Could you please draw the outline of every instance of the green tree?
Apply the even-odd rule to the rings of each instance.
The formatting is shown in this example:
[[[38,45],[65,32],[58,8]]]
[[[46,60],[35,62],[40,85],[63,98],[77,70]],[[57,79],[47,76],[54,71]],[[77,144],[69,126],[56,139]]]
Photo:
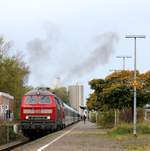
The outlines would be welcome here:
[[[12,56],[8,55],[8,50],[11,49],[9,42],[5,42],[5,41],[1,36],[0,38],[0,90],[1,92],[5,92],[11,94],[15,99],[15,117],[18,117],[19,110],[21,98],[24,93],[25,93],[28,88],[28,87],[24,85],[26,84],[29,72],[29,70],[28,68],[23,61],[20,60],[22,59],[16,56]]]
[[[69,99],[69,97],[68,92],[66,87],[59,87],[61,88],[56,88],[52,90],[56,95],[57,96],[64,102],[67,104],[70,104]]]
[[[103,91],[103,99],[105,106],[107,106],[108,109],[118,109],[127,108],[132,106],[132,95],[131,88],[125,85],[121,84],[113,84],[115,85],[111,85],[111,87],[105,88]]]
[[[87,100],[87,106],[91,105],[90,106],[89,109],[104,110],[113,109],[117,109],[128,108],[132,107],[133,99],[133,84],[132,86],[133,80],[133,71],[123,71],[119,72],[115,72],[109,75],[104,79],[94,79],[89,82],[89,86],[90,84],[92,91],[93,89],[93,96],[92,93]],[[137,106],[139,107],[143,107],[145,104],[150,103],[150,77],[150,72],[144,73],[146,74],[140,74],[138,71],[137,74],[137,84],[138,82],[137,89]],[[95,93],[96,96],[94,96]]]
[[[92,109],[96,110],[96,94],[95,93],[91,93],[89,97],[88,99],[87,97],[87,103],[86,103],[89,110],[93,110]]]
[[[149,105],[150,103],[150,71],[147,72],[140,75],[141,86],[142,84],[141,94],[143,98],[144,102],[148,103]]]

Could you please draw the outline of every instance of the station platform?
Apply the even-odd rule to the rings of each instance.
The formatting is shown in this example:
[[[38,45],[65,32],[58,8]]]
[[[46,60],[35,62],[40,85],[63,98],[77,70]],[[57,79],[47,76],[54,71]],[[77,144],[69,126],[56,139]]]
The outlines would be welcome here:
[[[19,148],[14,151],[18,151],[21,150],[36,151],[126,151],[125,149],[121,148],[121,147],[118,143],[111,139],[106,135],[107,131],[102,129],[98,129],[95,124],[92,123],[88,121],[85,122],[85,125],[83,121],[80,121],[80,122],[73,125],[65,129],[60,131],[46,136]]]

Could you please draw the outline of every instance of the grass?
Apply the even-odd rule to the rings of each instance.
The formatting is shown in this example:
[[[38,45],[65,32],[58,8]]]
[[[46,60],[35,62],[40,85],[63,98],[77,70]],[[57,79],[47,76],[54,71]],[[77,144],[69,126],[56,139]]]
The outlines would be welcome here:
[[[111,130],[109,133],[109,137],[113,138],[115,140],[122,146],[129,151],[150,151],[150,126],[148,124],[144,123],[140,124],[138,124],[137,127],[137,137],[133,136],[133,129],[131,124],[123,124],[119,125]]]
[[[123,138],[122,141],[120,142],[121,144],[124,148],[129,150],[130,151],[150,151],[150,135],[148,134],[149,135],[145,134],[141,135],[139,134],[136,138],[132,135],[130,135],[127,137],[126,137],[125,141]]]

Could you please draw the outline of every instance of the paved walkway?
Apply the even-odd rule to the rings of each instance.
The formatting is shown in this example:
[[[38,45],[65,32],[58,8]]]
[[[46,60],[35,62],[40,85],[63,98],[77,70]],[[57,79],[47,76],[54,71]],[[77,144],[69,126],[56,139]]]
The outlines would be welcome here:
[[[106,133],[106,131],[99,129],[96,128],[95,124],[88,122],[87,120],[85,125],[82,121],[77,124],[72,126],[73,127],[68,128],[65,130],[59,132],[60,134],[55,137],[51,138],[51,135],[44,137],[44,140],[38,141],[33,142],[27,146],[23,148],[20,148],[20,150],[45,151],[124,151],[126,150],[122,149],[120,145],[116,142],[112,140],[105,135]]]

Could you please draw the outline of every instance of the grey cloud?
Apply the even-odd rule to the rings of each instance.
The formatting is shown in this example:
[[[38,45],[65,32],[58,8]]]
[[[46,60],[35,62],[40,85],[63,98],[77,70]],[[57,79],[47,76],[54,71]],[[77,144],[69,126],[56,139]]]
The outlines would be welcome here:
[[[29,58],[29,63],[30,69],[32,73],[32,76],[36,82],[36,83],[41,84],[45,82],[45,73],[49,73],[50,68],[48,68],[51,60],[52,59],[51,55],[52,51],[57,44],[60,40],[60,32],[58,28],[53,24],[49,22],[45,24],[44,23],[45,38],[34,38],[34,39],[29,41],[26,46]]]
[[[83,76],[88,73],[93,71],[97,66],[107,64],[109,60],[114,51],[115,42],[116,43],[117,43],[119,39],[117,34],[113,32],[109,32],[100,35],[96,37],[96,41],[98,44],[97,46],[84,61],[80,63],[82,64],[78,64],[72,67],[67,74],[66,78],[64,79],[71,79],[75,77],[79,77]]]

